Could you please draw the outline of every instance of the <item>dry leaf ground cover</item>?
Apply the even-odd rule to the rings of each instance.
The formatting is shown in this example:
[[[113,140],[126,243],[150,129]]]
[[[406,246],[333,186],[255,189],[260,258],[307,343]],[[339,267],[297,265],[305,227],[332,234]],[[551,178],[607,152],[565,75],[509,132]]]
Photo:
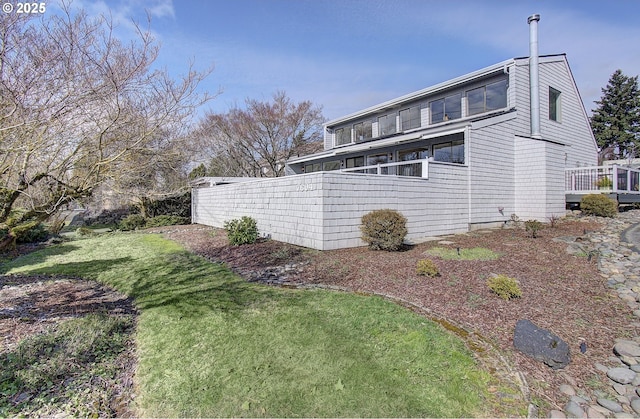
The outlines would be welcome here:
[[[288,265],[287,282],[301,284],[320,284],[349,290],[354,292],[379,294],[410,303],[436,319],[443,319],[468,331],[475,332],[491,343],[513,368],[524,375],[531,399],[543,409],[560,408],[567,400],[558,390],[561,383],[570,383],[589,395],[596,389],[607,390],[606,377],[594,368],[595,363],[606,363],[615,338],[628,336],[633,327],[630,310],[606,287],[606,279],[599,274],[596,264],[585,256],[570,255],[566,251],[566,244],[554,241],[555,237],[583,235],[587,231],[600,229],[601,225],[595,218],[563,220],[553,228],[544,228],[534,240],[522,229],[507,229],[485,230],[447,237],[416,245],[401,252],[370,251],[367,247],[318,252],[274,241],[263,241],[255,244],[234,247],[227,245],[225,231],[197,225],[163,229],[168,237],[182,243],[189,249],[214,261],[223,262],[249,280],[254,280],[275,267]],[[513,350],[513,333],[516,322],[521,319],[527,319],[554,332],[567,342],[571,349],[572,361],[566,369],[556,371]],[[427,251],[435,247],[457,249],[485,248],[499,254],[496,260],[448,260],[430,255]],[[489,290],[485,281],[493,274],[502,274],[518,279],[523,294],[520,299],[503,300]],[[426,258],[433,259],[441,275],[434,278],[416,275],[417,261]],[[587,343],[587,352],[582,354],[578,347],[582,341]]]

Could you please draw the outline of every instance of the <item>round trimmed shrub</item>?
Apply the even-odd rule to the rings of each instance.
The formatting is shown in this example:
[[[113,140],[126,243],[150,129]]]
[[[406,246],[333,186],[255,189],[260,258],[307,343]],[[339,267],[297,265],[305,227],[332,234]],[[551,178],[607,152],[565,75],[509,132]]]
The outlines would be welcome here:
[[[502,298],[506,300],[510,300],[512,298],[518,298],[522,296],[522,292],[520,288],[516,279],[509,277],[505,275],[496,275],[489,278],[487,282],[488,287],[495,293]]]
[[[402,246],[407,232],[406,223],[406,219],[402,214],[397,211],[389,209],[383,209],[381,210],[376,210],[364,215],[361,219],[362,223],[360,227],[362,234],[362,239],[368,244],[370,249],[377,250],[398,251]]]
[[[439,270],[435,263],[430,259],[422,259],[417,262],[416,273],[423,276],[435,277],[439,275]]]
[[[618,202],[612,199],[603,194],[588,194],[581,199],[580,208],[585,215],[590,215],[613,218],[617,215],[618,209]]]
[[[227,236],[230,244],[235,245],[251,244],[256,242],[258,238],[258,229],[256,220],[248,216],[244,216],[239,219],[230,220],[224,223],[224,227],[227,233]]]

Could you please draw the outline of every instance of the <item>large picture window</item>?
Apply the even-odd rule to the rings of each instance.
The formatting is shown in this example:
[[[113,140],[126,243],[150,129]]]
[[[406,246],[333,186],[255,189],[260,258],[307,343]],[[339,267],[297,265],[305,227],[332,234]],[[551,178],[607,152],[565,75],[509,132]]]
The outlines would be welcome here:
[[[372,133],[372,123],[369,119],[369,121],[364,121],[360,123],[354,124],[353,127],[355,135],[355,142],[362,142],[366,141],[371,140],[373,136]]]
[[[378,118],[378,126],[379,136],[385,136],[390,135],[396,133],[396,115],[397,114],[393,113],[382,116]]]
[[[422,159],[426,159],[428,156],[428,150],[423,148],[418,149],[404,150],[398,152],[398,161],[409,161]]]
[[[458,119],[462,117],[461,106],[461,92],[432,102],[430,102],[431,116],[431,122],[432,124],[454,119]]]
[[[468,110],[468,114],[471,115],[487,112],[503,108],[507,106],[507,80],[502,80],[497,82],[493,83],[471,90],[466,92]]]
[[[360,167],[364,166],[364,156],[358,156],[360,157],[356,157],[348,158],[345,160],[346,168],[349,168]]]
[[[323,170],[325,171],[329,171],[340,170],[341,166],[341,164],[340,160],[337,160],[333,161],[323,162]]]
[[[338,145],[343,145],[351,143],[351,130],[348,128],[342,128],[335,130],[335,144]]]
[[[404,131],[421,127],[420,106],[415,106],[400,111],[400,118],[401,130]]]
[[[435,144],[433,147],[433,152],[434,160],[436,161],[452,163],[463,164],[465,163],[464,158],[464,140],[455,140],[447,142]]]

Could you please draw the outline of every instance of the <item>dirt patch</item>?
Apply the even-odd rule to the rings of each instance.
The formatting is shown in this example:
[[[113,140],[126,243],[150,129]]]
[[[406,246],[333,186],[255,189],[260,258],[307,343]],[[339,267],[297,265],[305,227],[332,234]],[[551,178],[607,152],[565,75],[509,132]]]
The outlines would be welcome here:
[[[272,241],[236,247],[228,246],[224,231],[197,225],[160,230],[192,251],[217,262],[223,262],[246,278],[251,279],[284,264],[295,264],[295,270],[283,270],[289,283],[327,285],[356,292],[381,294],[406,303],[489,341],[512,366],[523,374],[531,392],[532,400],[543,407],[560,409],[566,402],[566,397],[559,392],[559,385],[569,383],[590,396],[597,390],[607,391],[607,377],[595,368],[595,363],[607,364],[615,338],[637,335],[638,325],[634,323],[629,309],[606,286],[606,280],[599,273],[595,262],[586,257],[571,255],[566,252],[566,243],[553,242],[552,238],[566,236],[581,236],[587,231],[599,230],[602,226],[594,219],[562,221],[554,228],[545,228],[534,240],[523,229],[503,229],[479,231],[453,236],[414,246],[402,252],[372,251],[364,247],[320,252]],[[572,358],[570,365],[562,370],[555,371],[513,349],[513,333],[516,321],[527,318],[541,327],[551,330],[570,345]],[[433,246],[468,249],[479,247],[487,248],[502,255],[498,259],[486,261],[475,260],[469,261],[446,260],[426,255],[426,251]],[[521,298],[505,301],[490,291],[485,282],[491,274],[503,274],[517,279],[524,294]],[[423,258],[430,258],[436,263],[441,275],[435,278],[416,275],[416,263]],[[582,354],[579,348],[586,341],[587,351]]]
[[[112,316],[137,314],[132,300],[114,290],[94,282],[71,278],[42,275],[11,275],[0,277],[0,353],[12,351],[26,337],[46,332],[59,323],[69,319],[84,316],[91,313],[102,313]],[[130,402],[134,396],[134,387],[133,378],[136,366],[135,349],[132,347],[118,358],[120,373],[118,380],[118,388],[113,389],[117,397],[111,403],[111,408],[118,417],[132,417],[133,413],[130,409]]]

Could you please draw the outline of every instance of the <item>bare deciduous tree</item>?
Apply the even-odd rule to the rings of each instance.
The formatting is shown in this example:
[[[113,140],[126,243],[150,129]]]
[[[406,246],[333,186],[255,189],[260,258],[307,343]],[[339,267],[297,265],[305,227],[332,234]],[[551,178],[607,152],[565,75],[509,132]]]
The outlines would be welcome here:
[[[64,14],[36,18],[15,14],[1,14],[0,19],[0,223],[5,222],[16,207],[26,209],[17,221],[36,218],[44,219],[72,200],[89,196],[99,185],[108,180],[123,183],[128,176],[133,178],[151,169],[151,162],[161,160],[157,153],[169,150],[168,144],[184,135],[185,126],[196,108],[210,99],[210,95],[197,92],[196,87],[211,71],[196,72],[191,65],[186,75],[179,79],[173,79],[165,72],[151,68],[158,55],[159,48],[148,31],[137,26],[137,38],[127,43],[115,38],[112,22],[104,17],[90,18],[83,12],[74,13],[63,3]]]
[[[283,92],[278,92],[273,95],[272,101],[268,102],[246,99],[245,109],[234,108],[225,114],[208,114],[202,122],[195,135],[203,140],[203,147],[208,148],[211,154],[210,173],[219,176],[232,176],[275,177],[284,175],[284,162],[294,156],[304,146],[313,143],[319,144],[322,137],[322,125],[324,121],[320,108],[307,101],[295,103]]]

